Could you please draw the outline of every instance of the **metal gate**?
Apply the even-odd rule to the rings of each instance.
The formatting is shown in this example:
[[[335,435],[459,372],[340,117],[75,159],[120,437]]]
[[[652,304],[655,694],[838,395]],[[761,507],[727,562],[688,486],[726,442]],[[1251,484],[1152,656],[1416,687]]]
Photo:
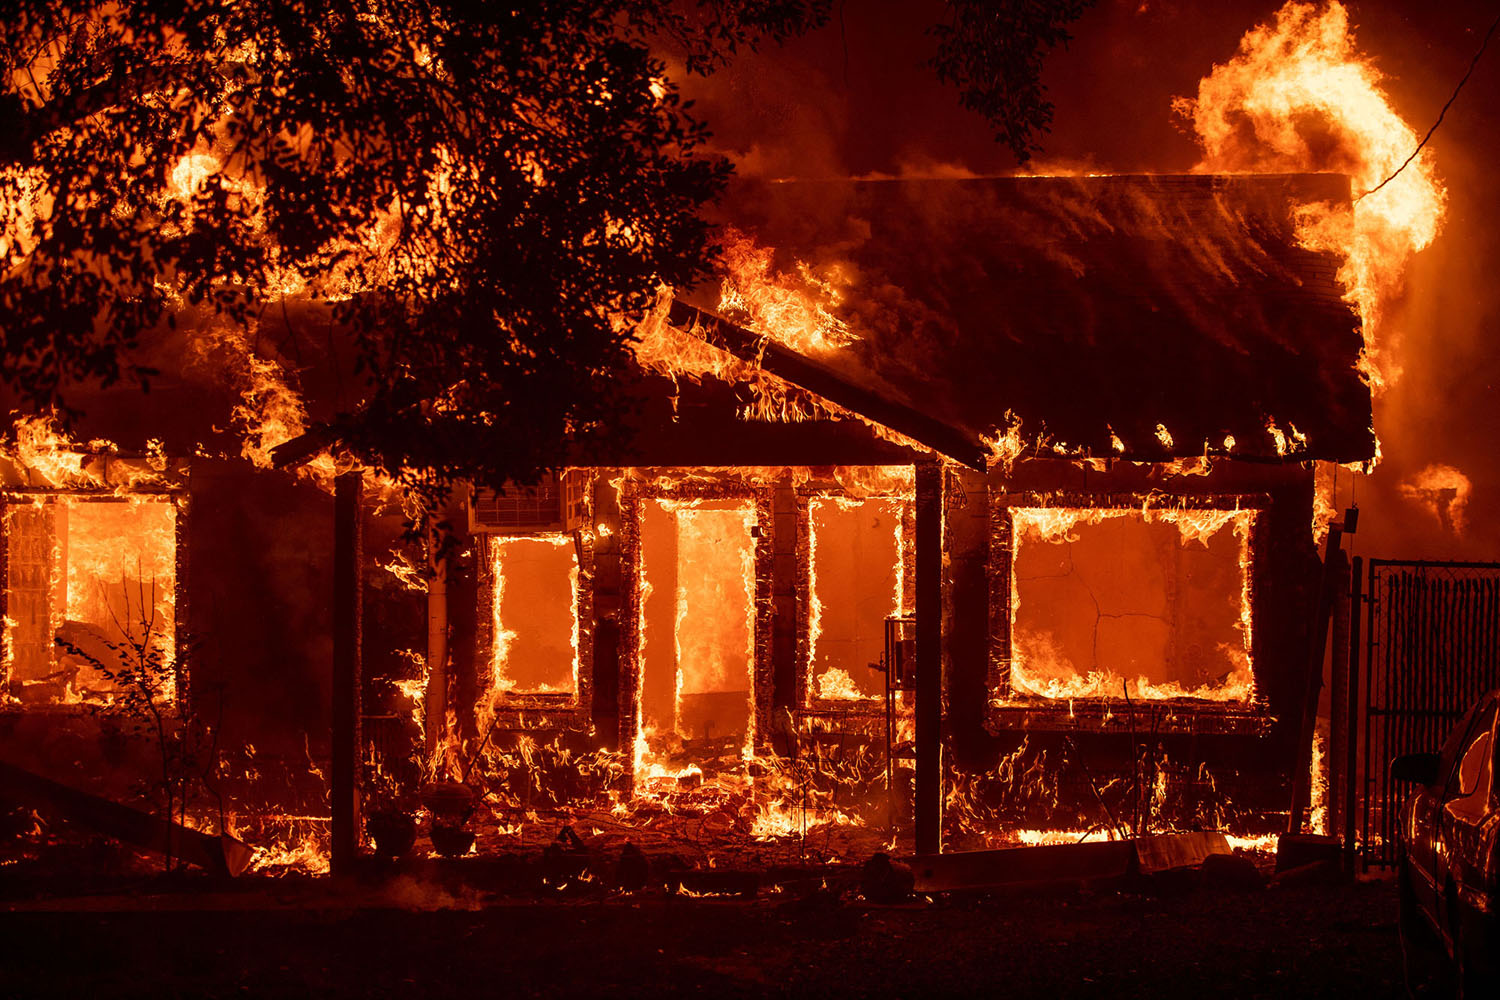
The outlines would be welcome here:
[[[1369,614],[1365,648],[1362,824],[1361,839],[1364,866],[1387,866],[1395,863],[1399,809],[1407,787],[1390,782],[1389,762],[1407,752],[1436,751],[1470,705],[1484,692],[1500,685],[1500,563],[1370,560],[1368,582]]]

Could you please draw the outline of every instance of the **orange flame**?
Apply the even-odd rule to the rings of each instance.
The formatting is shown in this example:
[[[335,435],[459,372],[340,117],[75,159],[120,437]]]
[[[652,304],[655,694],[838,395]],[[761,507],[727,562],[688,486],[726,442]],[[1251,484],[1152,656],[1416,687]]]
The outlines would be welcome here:
[[[1466,508],[1473,487],[1468,477],[1458,469],[1446,464],[1435,463],[1427,466],[1399,486],[1401,495],[1406,499],[1419,505],[1435,518],[1443,529],[1457,535],[1464,533]]]
[[[1383,324],[1384,307],[1399,290],[1410,258],[1433,241],[1443,216],[1446,196],[1427,149],[1381,188],[1416,148],[1420,138],[1393,108],[1378,69],[1356,46],[1345,7],[1335,0],[1323,6],[1293,2],[1282,7],[1271,22],[1247,32],[1234,59],[1213,69],[1200,83],[1197,99],[1178,99],[1174,107],[1192,122],[1205,154],[1198,169],[1208,172],[1284,172],[1333,171],[1350,175],[1357,198],[1352,207],[1306,204],[1297,210],[1298,237],[1308,248],[1338,252],[1346,258],[1338,275],[1363,322],[1365,349],[1359,368],[1376,392],[1400,377],[1396,335]]]
[[[796,277],[773,271],[774,250],[758,245],[751,237],[732,228],[725,231],[721,262],[728,273],[722,283],[717,312],[800,353],[825,357],[858,338],[835,313],[849,281],[842,269],[834,266],[825,274],[816,274],[805,262],[795,262]]]

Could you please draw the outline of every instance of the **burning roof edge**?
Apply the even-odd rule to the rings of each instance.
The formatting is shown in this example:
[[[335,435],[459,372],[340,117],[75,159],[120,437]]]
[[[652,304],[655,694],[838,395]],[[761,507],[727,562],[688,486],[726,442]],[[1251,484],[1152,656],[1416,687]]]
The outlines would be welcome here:
[[[668,323],[700,337],[713,346],[746,360],[753,360],[769,372],[873,422],[878,423],[960,463],[981,471],[987,467],[988,451],[982,444],[963,432],[916,409],[888,399],[852,381],[834,369],[699,307],[674,300],[669,308]]]
[[[1303,246],[1295,235],[1295,207],[1310,201],[1347,206],[1351,181],[1343,174],[1238,173],[1234,174],[1117,174],[949,179],[871,178],[746,183],[720,220],[775,251],[780,266],[823,274],[826,267],[851,265],[863,284],[902,292],[862,302],[844,319],[861,330],[862,353],[822,368],[855,394],[828,398],[958,460],[997,439],[1008,454],[1158,462],[1209,455],[1276,464],[1309,460],[1368,461],[1375,453],[1369,389],[1359,374],[1360,320],[1336,279],[1336,255]],[[1009,238],[1012,228],[1058,207],[1070,208],[1073,229]],[[934,358],[909,349],[918,327],[939,317]],[[1198,371],[1218,374],[1189,383],[1170,373],[1189,357]],[[985,370],[1033,373],[982,390]],[[892,406],[920,417],[903,428],[884,418]],[[1216,240],[1243,255],[1223,259],[1199,246]],[[1095,368],[1074,369],[1081,349],[1095,355]],[[1087,263],[1092,297],[1074,286]],[[942,427],[941,437],[913,432],[920,423]],[[1050,419],[1064,402],[1071,407],[1060,424]],[[1055,372],[1081,374],[1062,384]],[[873,413],[860,397],[877,399]],[[879,321],[880,312],[906,319]]]

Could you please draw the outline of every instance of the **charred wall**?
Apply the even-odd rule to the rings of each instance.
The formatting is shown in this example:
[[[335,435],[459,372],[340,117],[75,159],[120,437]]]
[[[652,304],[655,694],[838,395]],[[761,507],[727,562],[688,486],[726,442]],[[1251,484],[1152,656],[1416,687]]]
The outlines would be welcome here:
[[[268,473],[235,461],[202,460],[195,462],[190,480],[190,518],[187,532],[192,699],[197,710],[221,719],[220,734],[225,747],[251,744],[271,755],[302,755],[305,744],[317,758],[328,756],[330,697],[332,562],[332,502],[330,496],[290,475]]]

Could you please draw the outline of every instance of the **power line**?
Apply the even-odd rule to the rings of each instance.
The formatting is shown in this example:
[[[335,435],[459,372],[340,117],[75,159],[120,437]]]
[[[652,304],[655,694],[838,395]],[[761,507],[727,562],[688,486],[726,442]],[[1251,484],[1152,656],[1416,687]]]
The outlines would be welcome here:
[[[1358,196],[1355,201],[1377,192],[1393,180],[1412,162],[1425,146],[1442,123],[1447,112],[1472,74],[1496,30],[1500,25],[1500,15],[1497,15],[1486,33],[1467,70],[1440,111],[1437,119],[1418,145],[1402,164],[1389,176],[1379,184]]]

